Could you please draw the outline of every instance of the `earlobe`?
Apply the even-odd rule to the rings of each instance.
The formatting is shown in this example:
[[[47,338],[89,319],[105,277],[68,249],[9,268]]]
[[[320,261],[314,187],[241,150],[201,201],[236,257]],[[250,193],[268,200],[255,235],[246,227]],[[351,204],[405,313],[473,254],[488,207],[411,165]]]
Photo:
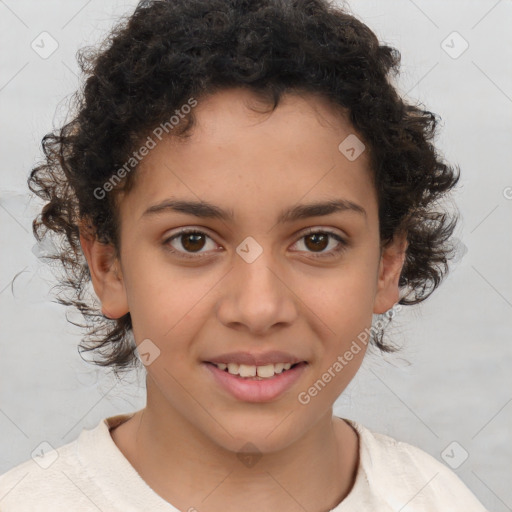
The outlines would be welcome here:
[[[105,244],[98,241],[91,230],[91,226],[81,222],[80,229],[80,243],[89,267],[92,282],[94,290],[101,302],[102,312],[106,317],[113,319],[120,318],[129,312],[124,281],[118,258],[116,256],[115,248],[110,244]]]
[[[402,235],[396,237],[389,245],[383,248],[379,268],[377,287],[377,291],[374,303],[374,314],[381,314],[385,313],[390,309],[399,301],[399,280],[405,260],[408,243],[406,235]]]

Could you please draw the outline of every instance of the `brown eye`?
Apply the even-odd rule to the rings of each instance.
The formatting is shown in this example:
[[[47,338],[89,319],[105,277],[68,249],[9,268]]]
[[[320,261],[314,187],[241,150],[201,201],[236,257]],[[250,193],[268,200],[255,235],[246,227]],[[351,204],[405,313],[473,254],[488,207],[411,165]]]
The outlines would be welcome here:
[[[314,251],[323,251],[328,245],[329,240],[329,236],[324,233],[314,233],[303,237],[307,240],[306,245],[308,248]]]
[[[304,240],[304,244],[308,252],[315,258],[325,258],[334,257],[341,253],[349,244],[337,234],[333,232],[324,230],[309,230],[297,243]],[[338,242],[337,247],[335,243],[333,248],[330,250],[326,250],[327,246],[328,248],[332,239]]]
[[[204,234],[200,233],[186,233],[181,235],[182,245],[186,250],[194,252],[203,248],[205,244],[204,239]]]
[[[164,247],[171,252],[185,258],[199,258],[205,256],[207,251],[202,251],[207,245],[208,240],[214,241],[204,232],[194,229],[184,229],[163,241]],[[213,249],[215,249],[216,244],[213,243]]]
[[[208,244],[208,239],[214,244],[212,250],[216,251],[216,245],[210,236],[200,230],[187,228],[182,230],[170,237],[164,240],[163,245],[170,252],[177,255],[178,257],[198,259],[209,255],[213,251],[209,250],[202,251]],[[311,230],[304,234],[297,243],[304,241],[306,251],[314,258],[325,258],[334,257],[341,253],[349,244],[337,234],[331,231],[321,230],[315,231]],[[333,240],[339,243],[329,250],[326,250],[331,244]]]

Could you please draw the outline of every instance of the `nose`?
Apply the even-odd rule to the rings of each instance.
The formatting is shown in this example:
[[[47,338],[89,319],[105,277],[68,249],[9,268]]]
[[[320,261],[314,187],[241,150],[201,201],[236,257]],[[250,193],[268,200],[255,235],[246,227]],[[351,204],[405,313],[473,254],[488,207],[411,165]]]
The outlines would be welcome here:
[[[222,323],[230,328],[248,332],[254,335],[264,335],[277,328],[291,325],[296,319],[298,315],[298,299],[293,290],[293,285],[290,278],[268,249],[264,251],[253,261],[237,255],[234,261],[234,266],[228,275],[224,283],[217,307],[217,316]]]

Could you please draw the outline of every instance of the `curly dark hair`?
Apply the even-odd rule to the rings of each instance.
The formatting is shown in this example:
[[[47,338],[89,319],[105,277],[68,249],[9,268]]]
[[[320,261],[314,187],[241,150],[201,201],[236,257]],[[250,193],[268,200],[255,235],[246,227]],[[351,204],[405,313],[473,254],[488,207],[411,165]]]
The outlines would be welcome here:
[[[118,211],[116,197],[133,187],[136,170],[127,174],[104,199],[97,193],[149,134],[192,98],[200,99],[224,88],[244,87],[261,96],[273,112],[284,92],[319,93],[342,107],[368,149],[378,199],[381,248],[390,242],[397,233],[407,233],[408,247],[398,286],[408,292],[399,299],[399,304],[414,305],[428,298],[447,272],[453,246],[448,245],[459,215],[441,208],[440,202],[459,180],[458,166],[449,166],[439,155],[433,143],[439,116],[402,100],[390,80],[399,73],[400,52],[380,42],[370,29],[345,10],[324,0],[148,0],[140,2],[132,15],[122,19],[98,48],[84,48],[76,55],[85,78],[83,87],[73,95],[73,119],[42,138],[45,160],[33,169],[28,180],[29,189],[46,202],[33,224],[34,235],[39,242],[51,231],[61,247],[50,257],[59,260],[64,271],[58,286],[68,293],[58,295],[58,303],[78,308],[83,316],[87,332],[78,348],[98,351],[103,357],[93,363],[114,368],[114,373],[139,364],[135,351],[130,313],[118,319],[109,319],[86,296],[91,277],[80,243],[80,223],[86,221],[100,242],[112,244],[119,255]],[[187,137],[195,122],[193,109],[171,134],[177,137]],[[382,351],[393,352],[396,348],[383,342],[384,329],[370,341]]]

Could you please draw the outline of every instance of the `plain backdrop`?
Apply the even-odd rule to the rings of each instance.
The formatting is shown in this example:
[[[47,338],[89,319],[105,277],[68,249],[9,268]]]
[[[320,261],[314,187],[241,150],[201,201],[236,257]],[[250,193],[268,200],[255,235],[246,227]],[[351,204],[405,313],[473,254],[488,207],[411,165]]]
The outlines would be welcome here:
[[[453,270],[438,290],[422,305],[404,308],[394,319],[393,340],[404,347],[396,355],[369,354],[355,379],[335,404],[335,414],[357,420],[369,428],[416,445],[451,467],[490,511],[512,510],[512,269],[512,2],[491,0],[353,0],[349,8],[375,31],[381,40],[401,50],[403,71],[397,83],[402,95],[441,115],[442,121],[436,145],[447,160],[462,167],[461,185],[454,197],[462,216],[457,232],[460,254]],[[40,138],[63,120],[68,99],[80,83],[75,55],[80,47],[99,43],[120,15],[132,13],[137,1],[90,0],[69,1],[4,0],[0,2],[0,157],[0,248],[0,473],[27,459],[43,440],[57,447],[75,440],[83,428],[92,428],[105,416],[138,410],[145,405],[145,384],[143,371],[117,382],[110,372],[84,362],[76,350],[81,332],[66,320],[66,308],[54,303],[52,275],[37,256],[30,225],[40,203],[29,196],[26,180],[32,166],[41,157]],[[41,55],[32,48],[43,36],[47,53],[57,44],[52,55]]]

